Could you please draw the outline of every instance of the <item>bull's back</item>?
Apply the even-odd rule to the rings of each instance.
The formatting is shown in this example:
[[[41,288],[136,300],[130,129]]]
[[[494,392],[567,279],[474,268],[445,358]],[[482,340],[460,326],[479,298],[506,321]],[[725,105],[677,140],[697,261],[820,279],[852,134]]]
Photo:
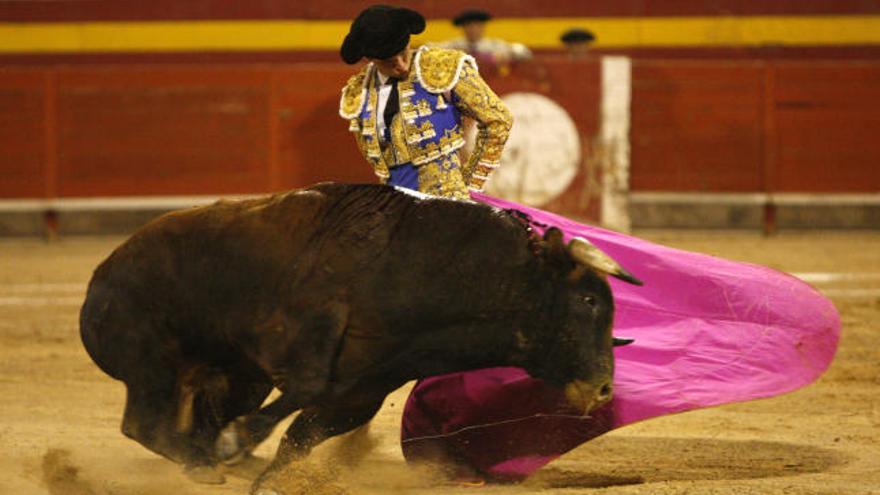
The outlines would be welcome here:
[[[174,347],[209,348],[216,354],[231,346],[246,347],[259,340],[256,329],[277,320],[278,315],[296,316],[296,309],[337,299],[365,313],[390,315],[368,320],[390,323],[440,315],[435,308],[454,308],[463,313],[474,312],[473,304],[484,302],[498,275],[527,263],[526,234],[508,216],[485,206],[438,199],[422,200],[381,185],[321,184],[308,189],[245,201],[232,201],[170,213],[150,223],[121,245],[95,272],[81,314],[81,332],[86,349],[104,371],[117,378],[132,362],[163,359],[150,352],[175,352]]]

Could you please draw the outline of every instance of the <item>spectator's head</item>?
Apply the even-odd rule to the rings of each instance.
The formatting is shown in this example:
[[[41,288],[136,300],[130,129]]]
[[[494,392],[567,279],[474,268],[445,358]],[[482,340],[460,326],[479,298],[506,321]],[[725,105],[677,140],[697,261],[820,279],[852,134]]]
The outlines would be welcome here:
[[[485,24],[491,19],[491,15],[486,11],[474,9],[470,9],[460,12],[453,20],[453,25],[461,27],[468,42],[474,43],[483,38],[485,31]]]
[[[590,45],[595,39],[593,33],[585,29],[577,28],[573,28],[565,32],[560,36],[560,40],[563,42],[569,54],[573,56],[582,56],[586,54]]]
[[[360,13],[352,22],[349,33],[345,38],[340,50],[341,57],[348,64],[353,64],[365,57],[374,61],[391,61],[395,58],[406,58],[406,67],[404,73],[408,72],[409,59],[408,48],[411,35],[423,32],[425,28],[425,20],[423,16],[414,10],[383,5],[373,5]],[[392,63],[388,67],[399,66],[399,63]],[[397,77],[395,73],[382,72]]]

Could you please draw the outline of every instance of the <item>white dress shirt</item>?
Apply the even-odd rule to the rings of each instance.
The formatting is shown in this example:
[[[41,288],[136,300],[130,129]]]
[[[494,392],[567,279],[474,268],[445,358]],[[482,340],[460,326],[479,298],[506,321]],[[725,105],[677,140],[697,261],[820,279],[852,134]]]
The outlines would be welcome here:
[[[377,91],[378,103],[376,111],[376,123],[379,140],[385,142],[385,132],[386,124],[384,120],[384,111],[391,93],[393,87],[390,76],[383,75],[381,72],[377,71],[379,83],[378,89]]]

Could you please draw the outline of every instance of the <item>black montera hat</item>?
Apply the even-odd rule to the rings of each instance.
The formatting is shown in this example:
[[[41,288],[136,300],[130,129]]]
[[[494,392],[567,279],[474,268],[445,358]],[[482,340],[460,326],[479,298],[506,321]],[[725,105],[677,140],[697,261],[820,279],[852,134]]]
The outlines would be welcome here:
[[[362,11],[352,23],[348,34],[345,38],[340,50],[341,57],[348,64],[355,64],[364,57],[379,59],[386,59],[400,52],[408,45],[411,34],[417,34],[423,32],[425,28],[425,20],[423,16],[414,10],[384,5],[373,5]]]
[[[493,17],[489,13],[483,10],[473,9],[465,10],[458,14],[453,20],[453,24],[456,26],[461,26],[473,22],[484,22],[488,21]]]
[[[560,36],[560,40],[564,43],[585,42],[591,42],[595,40],[595,37],[593,33],[587,30],[579,28],[574,28],[565,32]]]

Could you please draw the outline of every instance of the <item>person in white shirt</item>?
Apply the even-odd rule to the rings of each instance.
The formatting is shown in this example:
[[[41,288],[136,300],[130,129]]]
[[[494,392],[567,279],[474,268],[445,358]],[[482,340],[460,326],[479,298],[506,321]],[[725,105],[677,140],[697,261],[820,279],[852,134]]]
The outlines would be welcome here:
[[[483,10],[471,9],[459,13],[453,20],[453,24],[461,28],[463,33],[463,37],[445,42],[441,46],[460,50],[470,54],[481,64],[489,64],[500,67],[504,67],[513,63],[532,59],[532,53],[525,45],[485,36],[486,25],[492,18],[491,14]]]

